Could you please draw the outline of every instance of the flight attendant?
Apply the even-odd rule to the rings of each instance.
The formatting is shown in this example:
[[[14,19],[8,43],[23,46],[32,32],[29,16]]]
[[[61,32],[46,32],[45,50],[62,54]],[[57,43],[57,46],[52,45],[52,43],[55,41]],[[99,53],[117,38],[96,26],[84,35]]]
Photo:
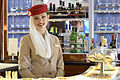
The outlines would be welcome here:
[[[29,34],[24,36],[21,38],[19,56],[19,71],[20,75],[24,78],[41,78],[43,77],[52,78],[60,76],[64,76],[64,65],[62,52],[59,40],[57,37],[51,34],[49,34],[48,30],[46,28],[48,24],[49,15],[47,15],[47,13],[48,9],[46,4],[38,4],[40,5],[36,5],[29,9],[28,10],[28,14],[30,17],[30,32]]]

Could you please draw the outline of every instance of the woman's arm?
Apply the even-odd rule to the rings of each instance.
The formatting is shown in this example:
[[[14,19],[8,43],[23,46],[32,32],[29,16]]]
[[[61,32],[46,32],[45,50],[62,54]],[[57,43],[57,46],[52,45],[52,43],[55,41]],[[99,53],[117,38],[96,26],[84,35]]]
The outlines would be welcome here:
[[[59,48],[57,63],[57,72],[56,77],[63,76],[64,76],[64,64],[62,51],[61,46]],[[60,46],[60,41],[59,44]],[[58,41],[59,41],[59,40],[58,39]]]
[[[29,43],[28,45],[29,40],[28,42],[27,38],[23,37],[21,40],[20,46],[19,57],[19,63],[18,61],[19,65],[19,72],[22,77],[27,78],[36,78],[34,74],[32,74],[31,69],[32,68],[31,63],[30,52]]]

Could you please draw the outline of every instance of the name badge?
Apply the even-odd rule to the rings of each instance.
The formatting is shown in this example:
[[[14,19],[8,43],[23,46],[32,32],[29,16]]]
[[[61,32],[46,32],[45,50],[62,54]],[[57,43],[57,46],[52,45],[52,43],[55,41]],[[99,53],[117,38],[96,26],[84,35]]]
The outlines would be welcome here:
[[[59,44],[55,44],[55,47],[60,47],[60,45]]]

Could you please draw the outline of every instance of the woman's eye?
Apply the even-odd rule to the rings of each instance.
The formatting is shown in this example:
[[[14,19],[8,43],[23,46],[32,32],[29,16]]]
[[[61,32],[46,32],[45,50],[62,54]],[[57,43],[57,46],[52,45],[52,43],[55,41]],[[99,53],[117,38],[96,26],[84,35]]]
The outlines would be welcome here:
[[[36,19],[36,20],[40,18],[35,17],[34,19]]]
[[[45,18],[45,16],[42,16],[42,18]]]

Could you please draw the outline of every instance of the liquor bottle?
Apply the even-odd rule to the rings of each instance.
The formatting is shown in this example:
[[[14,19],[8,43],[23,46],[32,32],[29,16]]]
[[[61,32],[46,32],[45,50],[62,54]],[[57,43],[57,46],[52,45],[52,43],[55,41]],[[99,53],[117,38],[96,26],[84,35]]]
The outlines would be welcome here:
[[[111,40],[109,48],[116,48],[116,43],[115,36],[116,35],[112,34],[112,42]]]
[[[77,52],[79,53],[83,53],[84,49],[83,50],[84,47],[84,43],[83,45],[84,41],[84,32],[78,32],[77,37]]]
[[[75,10],[74,12],[74,4],[72,4],[71,11],[72,9],[71,14],[74,14]]]
[[[101,44],[103,47],[104,40],[104,36],[102,34],[101,39]]]
[[[103,45],[106,49],[107,46],[107,38],[104,38]]]
[[[62,11],[63,9],[62,4],[62,0],[59,0],[59,6],[57,10],[58,11]]]
[[[75,14],[79,14],[79,8],[80,10],[79,3],[77,1],[75,9]]]
[[[84,17],[85,19],[85,12],[84,14],[82,4],[79,4],[79,14],[80,14],[79,18],[83,18]]]
[[[53,6],[53,14],[56,14],[55,9],[56,11],[55,5],[54,3]]]
[[[67,12],[69,14],[71,14],[71,3],[68,3]]]
[[[84,43],[84,52],[87,53],[89,52],[89,34],[85,34]]]
[[[70,52],[72,53],[76,53],[77,51],[76,47],[77,47],[76,43],[77,33],[73,31],[70,36],[70,49],[71,47]]]
[[[90,49],[93,50],[94,48],[94,38],[92,38],[92,43]]]
[[[64,41],[64,37],[62,31],[62,29],[59,29],[59,31],[58,38],[59,38],[62,49],[63,53],[64,52],[64,48],[63,50],[64,44],[63,45]]]
[[[53,11],[55,11],[55,4],[53,4]]]
[[[52,3],[50,3],[49,11],[52,11]]]
[[[66,10],[65,5],[65,1],[63,1],[62,4],[63,11]]]

